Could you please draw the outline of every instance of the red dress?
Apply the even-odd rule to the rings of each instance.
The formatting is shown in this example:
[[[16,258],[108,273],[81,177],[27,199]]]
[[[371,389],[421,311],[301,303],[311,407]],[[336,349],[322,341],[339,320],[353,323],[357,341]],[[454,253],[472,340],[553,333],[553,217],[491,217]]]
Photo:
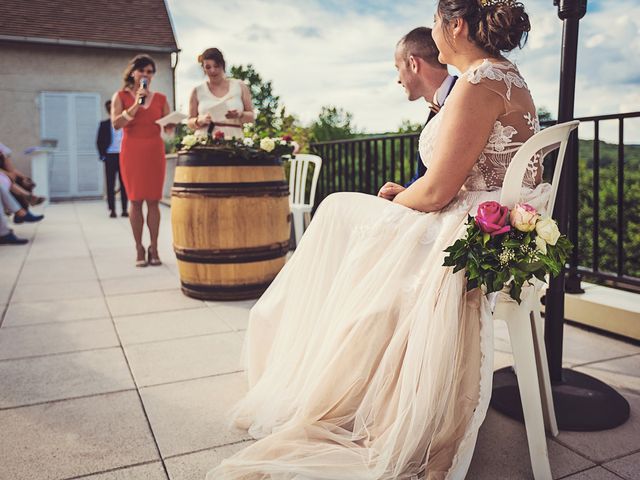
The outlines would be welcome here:
[[[147,108],[140,106],[133,120],[127,123],[123,128],[123,136],[120,154],[120,170],[127,193],[130,200],[161,200],[166,169],[165,148],[161,135],[161,127],[154,122],[163,116],[163,110],[166,103],[166,98],[163,94],[154,92]],[[127,91],[119,91],[118,95],[125,110],[134,104],[134,97]]]

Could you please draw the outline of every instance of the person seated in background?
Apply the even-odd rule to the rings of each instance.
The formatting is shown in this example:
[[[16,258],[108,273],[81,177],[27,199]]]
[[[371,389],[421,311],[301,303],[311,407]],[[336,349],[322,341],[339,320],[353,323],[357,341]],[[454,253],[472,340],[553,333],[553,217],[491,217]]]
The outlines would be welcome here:
[[[32,192],[35,186],[35,182],[29,177],[16,168],[13,164],[10,157],[12,152],[10,148],[0,142],[0,173],[3,173],[12,180],[10,189],[11,193],[20,204],[22,208],[27,209],[31,206],[40,205],[46,198],[35,195]]]
[[[33,222],[42,221],[43,215],[33,215],[27,210],[21,207],[15,198],[11,195],[10,191],[11,179],[1,172],[0,174],[0,244],[12,245],[25,244],[28,240],[17,237],[8,226],[7,218],[5,212],[14,214],[14,223]]]
[[[4,214],[0,214],[0,245],[22,245],[28,243],[28,240],[23,238],[17,237],[9,227],[8,225],[7,218]]]

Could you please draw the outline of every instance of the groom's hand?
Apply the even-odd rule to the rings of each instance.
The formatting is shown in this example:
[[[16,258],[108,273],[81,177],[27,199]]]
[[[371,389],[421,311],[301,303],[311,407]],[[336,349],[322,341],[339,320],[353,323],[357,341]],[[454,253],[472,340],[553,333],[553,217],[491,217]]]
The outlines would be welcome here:
[[[380,197],[389,200],[393,200],[399,193],[405,190],[405,187],[392,182],[388,182],[379,189],[378,195]]]

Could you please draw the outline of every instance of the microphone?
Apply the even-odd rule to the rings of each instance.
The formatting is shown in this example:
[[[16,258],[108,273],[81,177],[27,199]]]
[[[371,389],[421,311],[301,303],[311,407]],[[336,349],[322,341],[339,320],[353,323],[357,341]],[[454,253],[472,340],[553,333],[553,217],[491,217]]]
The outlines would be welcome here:
[[[141,80],[141,87],[145,89],[149,88],[148,87],[148,79],[143,77]],[[140,105],[144,105],[145,101],[145,97],[144,96],[140,98],[139,97],[138,104]]]

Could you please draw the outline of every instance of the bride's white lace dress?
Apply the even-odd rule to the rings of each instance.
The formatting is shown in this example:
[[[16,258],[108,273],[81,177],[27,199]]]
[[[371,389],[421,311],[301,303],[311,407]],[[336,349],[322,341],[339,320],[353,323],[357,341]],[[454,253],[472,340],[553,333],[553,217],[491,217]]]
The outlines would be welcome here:
[[[490,396],[493,361],[491,309],[485,297],[477,290],[466,293],[464,274],[442,266],[445,248],[463,235],[468,212],[474,214],[479,202],[497,200],[506,168],[519,146],[539,129],[535,108],[525,82],[511,63],[485,63],[465,73],[466,88],[489,88],[504,100],[505,114],[496,120],[490,139],[459,194],[445,209],[432,213],[422,213],[374,196],[355,193],[335,193],[323,201],[294,255],[251,312],[244,350],[250,389],[235,411],[235,424],[260,440],[228,459],[206,477],[210,480],[252,479],[301,480],[464,479]],[[541,171],[538,158],[532,159],[526,182],[528,202],[539,207],[546,201],[547,187],[539,184]],[[421,133],[419,148],[427,167],[435,142],[456,140],[438,137],[439,126],[447,112],[446,107]]]

